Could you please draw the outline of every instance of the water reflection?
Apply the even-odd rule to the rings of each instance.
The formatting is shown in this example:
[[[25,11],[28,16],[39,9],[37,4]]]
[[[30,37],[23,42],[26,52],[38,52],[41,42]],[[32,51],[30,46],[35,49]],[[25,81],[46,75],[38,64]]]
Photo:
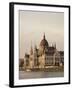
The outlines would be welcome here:
[[[38,78],[44,78],[57,77],[64,77],[64,72],[29,72],[23,71],[19,71],[19,79],[25,79]]]

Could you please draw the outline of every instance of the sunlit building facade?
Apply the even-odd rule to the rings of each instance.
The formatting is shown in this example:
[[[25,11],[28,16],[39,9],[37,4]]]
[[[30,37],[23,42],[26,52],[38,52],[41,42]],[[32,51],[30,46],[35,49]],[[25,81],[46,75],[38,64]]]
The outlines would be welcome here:
[[[46,68],[50,66],[59,66],[64,64],[64,51],[58,51],[56,47],[56,44],[55,44],[51,46],[49,46],[49,44],[47,40],[46,41],[45,33],[43,37],[43,38],[40,43],[39,48],[39,50],[35,44],[35,46],[33,50],[32,45],[29,53],[31,54],[27,54],[27,52],[24,57],[24,67],[27,68],[25,67],[30,68],[32,68],[30,69],[35,68]]]

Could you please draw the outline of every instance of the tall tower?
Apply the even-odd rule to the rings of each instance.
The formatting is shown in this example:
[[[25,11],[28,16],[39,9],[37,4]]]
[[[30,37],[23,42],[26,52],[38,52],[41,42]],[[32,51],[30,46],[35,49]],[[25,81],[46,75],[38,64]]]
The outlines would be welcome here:
[[[34,51],[34,65],[37,66],[38,62],[38,56],[37,58],[38,54],[37,46],[35,44]]]
[[[33,52],[32,43],[31,46],[29,59],[29,68],[31,68],[31,70],[34,66],[34,61],[33,56]]]
[[[33,55],[33,50],[32,45],[31,43],[30,55]]]

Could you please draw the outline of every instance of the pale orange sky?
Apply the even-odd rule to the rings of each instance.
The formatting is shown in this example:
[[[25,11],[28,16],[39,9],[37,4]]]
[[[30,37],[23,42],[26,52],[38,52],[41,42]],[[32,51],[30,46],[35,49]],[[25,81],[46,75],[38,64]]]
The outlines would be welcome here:
[[[20,58],[24,58],[25,53],[29,53],[31,45],[31,42],[33,47],[34,47],[35,43],[39,49],[39,46],[41,40],[42,40],[44,32],[45,32],[46,39],[48,42],[50,46],[52,43],[56,43],[56,46],[58,50],[64,50],[64,13],[58,12],[54,13],[56,12],[47,12],[31,11],[19,11],[19,21],[20,19],[19,23],[20,22],[19,26],[20,30],[19,33],[20,31],[20,50],[19,48],[20,52]]]

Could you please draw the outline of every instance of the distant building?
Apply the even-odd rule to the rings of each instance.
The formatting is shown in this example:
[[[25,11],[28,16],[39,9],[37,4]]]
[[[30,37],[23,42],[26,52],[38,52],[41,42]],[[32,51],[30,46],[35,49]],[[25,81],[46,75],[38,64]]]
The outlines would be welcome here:
[[[38,67],[39,68],[44,68],[48,66],[51,66],[56,65],[54,66],[58,65],[57,66],[65,64],[64,63],[64,51],[58,51],[56,48],[56,44],[51,46],[49,46],[49,44],[45,37],[45,33],[43,37],[43,38],[40,43],[39,50],[35,44],[34,50],[31,45],[30,54],[25,54],[24,61],[24,65],[25,67],[34,68]]]

